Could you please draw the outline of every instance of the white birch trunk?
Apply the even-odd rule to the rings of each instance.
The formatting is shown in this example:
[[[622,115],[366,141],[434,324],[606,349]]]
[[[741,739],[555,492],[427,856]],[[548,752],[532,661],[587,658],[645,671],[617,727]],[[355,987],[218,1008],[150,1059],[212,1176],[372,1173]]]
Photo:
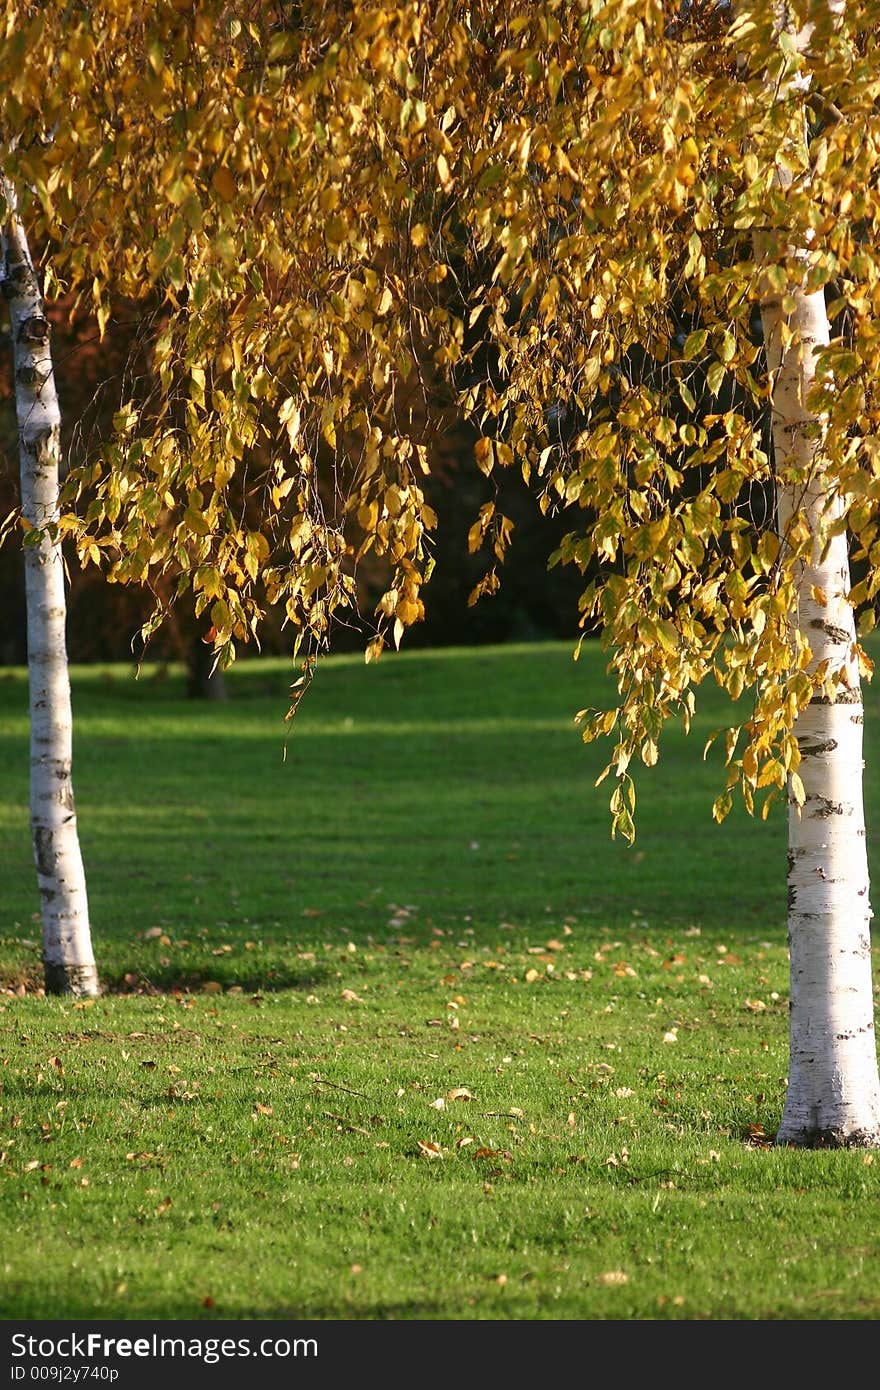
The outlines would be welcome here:
[[[92,950],[85,877],[79,844],[71,778],[72,718],[66,647],[66,602],[61,544],[44,534],[38,544],[25,547],[30,724],[30,809],[32,837],[41,903],[45,989],[52,994],[98,995],[99,983]],[[12,191],[4,184],[8,219],[3,231],[2,289],[8,305],[14,349],[15,395],[20,447],[22,513],[33,527],[42,527],[58,518],[60,418],[49,345],[50,329],[24,231],[17,216]]]
[[[842,514],[839,501],[829,502],[829,485],[821,470],[821,424],[804,404],[815,377],[816,354],[830,341],[824,293],[805,294],[794,288],[794,312],[784,319],[779,298],[762,303],[762,318],[772,389],[773,442],[777,465],[797,468],[799,482],[777,486],[777,525],[782,538],[797,511],[807,520],[813,538],[811,559],[798,567],[796,608],[789,617],[793,632],[808,640],[812,653],[810,670],[823,661],[840,678],[812,699],[795,724],[806,800],[801,809],[789,795],[789,933],[791,988],[789,1084],[777,1144],[806,1146],[880,1146],[880,1093],[874,1025],[868,868],[862,794],[863,711],[853,609],[846,599],[851,586],[846,534],[827,539],[828,524]],[[794,333],[789,344],[783,325]]]

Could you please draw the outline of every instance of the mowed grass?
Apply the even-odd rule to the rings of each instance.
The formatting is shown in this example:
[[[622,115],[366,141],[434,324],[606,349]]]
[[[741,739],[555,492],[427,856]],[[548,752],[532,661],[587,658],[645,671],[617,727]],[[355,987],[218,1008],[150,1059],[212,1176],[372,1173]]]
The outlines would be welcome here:
[[[74,671],[75,789],[104,997],[92,1003],[40,997],[39,925],[27,819],[27,699],[23,672],[0,673],[0,1142],[0,1316],[9,1319],[872,1319],[880,1315],[880,1155],[779,1150],[768,1145],[781,1116],[787,1067],[786,832],[781,808],[764,825],[737,811],[719,828],[709,811],[722,779],[719,753],[701,761],[705,737],[727,717],[722,701],[707,689],[690,737],[670,728],[657,767],[639,776],[636,845],[610,841],[606,785],[592,786],[609,748],[584,748],[572,716],[609,693],[600,650],[538,645],[388,655],[369,669],[357,657],[326,660],[291,728],[284,723],[291,669],[280,661],[241,662],[222,706],[186,701],[181,678],[91,668]],[[868,824],[880,818],[877,698],[868,693]]]

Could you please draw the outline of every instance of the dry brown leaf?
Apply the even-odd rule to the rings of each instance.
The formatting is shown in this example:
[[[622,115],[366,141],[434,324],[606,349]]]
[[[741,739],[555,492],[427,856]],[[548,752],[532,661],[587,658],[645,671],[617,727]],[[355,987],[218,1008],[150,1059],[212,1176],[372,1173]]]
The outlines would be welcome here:
[[[474,1098],[469,1089],[465,1087],[457,1087],[447,1092],[447,1100],[469,1100]]]
[[[628,1274],[621,1270],[612,1270],[601,1273],[597,1277],[597,1282],[607,1286],[617,1286],[626,1284],[629,1279]]]
[[[433,1159],[442,1157],[442,1151],[439,1145],[431,1141],[423,1141],[419,1140],[417,1142],[420,1155],[429,1159]]]
[[[363,1002],[361,998],[353,989],[346,988],[342,990],[341,995],[342,999],[346,1002]]]

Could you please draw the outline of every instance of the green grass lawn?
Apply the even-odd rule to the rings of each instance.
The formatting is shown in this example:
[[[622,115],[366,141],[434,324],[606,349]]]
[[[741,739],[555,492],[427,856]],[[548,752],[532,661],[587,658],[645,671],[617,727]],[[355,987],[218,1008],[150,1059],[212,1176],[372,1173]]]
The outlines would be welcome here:
[[[0,1226],[0,1317],[13,1319],[872,1319],[880,1316],[880,1156],[861,1152],[797,1152],[767,1146],[780,1118],[788,1065],[784,814],[756,824],[738,809],[719,828],[709,810],[722,781],[720,753],[701,758],[707,734],[725,720],[722,701],[707,690],[689,739],[670,728],[657,767],[639,777],[636,845],[610,841],[606,786],[592,785],[609,749],[584,748],[572,715],[607,692],[602,653],[589,645],[576,665],[567,646],[532,645],[387,655],[371,668],[355,657],[326,660],[292,726],[284,724],[291,670],[281,661],[244,661],[229,674],[230,701],[218,706],[186,701],[181,678],[92,668],[74,671],[75,785],[103,998],[91,1003],[40,997],[39,923],[27,817],[27,691],[23,672],[0,673]],[[868,771],[880,761],[876,696],[868,691]],[[868,825],[880,819],[878,779],[867,776]]]

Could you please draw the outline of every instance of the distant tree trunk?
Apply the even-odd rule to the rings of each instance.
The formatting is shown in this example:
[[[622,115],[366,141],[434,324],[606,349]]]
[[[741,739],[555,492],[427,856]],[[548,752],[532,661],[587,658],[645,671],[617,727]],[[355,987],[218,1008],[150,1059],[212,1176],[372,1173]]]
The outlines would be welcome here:
[[[843,514],[822,467],[822,421],[808,409],[807,398],[815,380],[817,355],[831,340],[824,292],[806,293],[790,284],[787,315],[779,295],[768,295],[761,308],[770,381],[774,451],[778,470],[785,468],[789,477],[777,487],[777,526],[783,541],[799,513],[812,537],[810,558],[799,563],[795,610],[789,615],[793,647],[800,638],[809,643],[811,672],[824,662],[833,678],[802,712],[795,725],[805,800],[800,808],[790,792],[788,876],[791,993],[789,1084],[777,1143],[804,1146],[880,1146],[880,1085],[876,1050],[870,932],[869,878],[863,805],[863,709],[853,610],[847,598],[851,585],[846,533],[829,536],[830,525]],[[808,268],[809,253],[788,247],[788,256]],[[792,179],[788,169],[780,164],[776,180],[783,189]],[[806,44],[810,30],[797,37]]]
[[[45,987],[48,994],[98,995],[99,983],[92,950],[85,877],[79,844],[71,776],[72,720],[65,631],[66,605],[61,540],[44,533],[37,544],[25,545],[27,628],[30,716],[30,808],[33,845],[41,901]],[[23,227],[18,219],[13,192],[4,181],[2,189],[7,205],[7,220],[3,230],[2,290],[8,304],[14,350],[15,399],[19,432],[22,514],[31,527],[45,527],[58,517],[60,418],[49,344],[50,329]]]
[[[214,666],[214,652],[198,634],[191,639],[189,650],[187,690],[190,698],[202,698],[214,701],[222,701],[228,699],[228,691],[224,673]]]

